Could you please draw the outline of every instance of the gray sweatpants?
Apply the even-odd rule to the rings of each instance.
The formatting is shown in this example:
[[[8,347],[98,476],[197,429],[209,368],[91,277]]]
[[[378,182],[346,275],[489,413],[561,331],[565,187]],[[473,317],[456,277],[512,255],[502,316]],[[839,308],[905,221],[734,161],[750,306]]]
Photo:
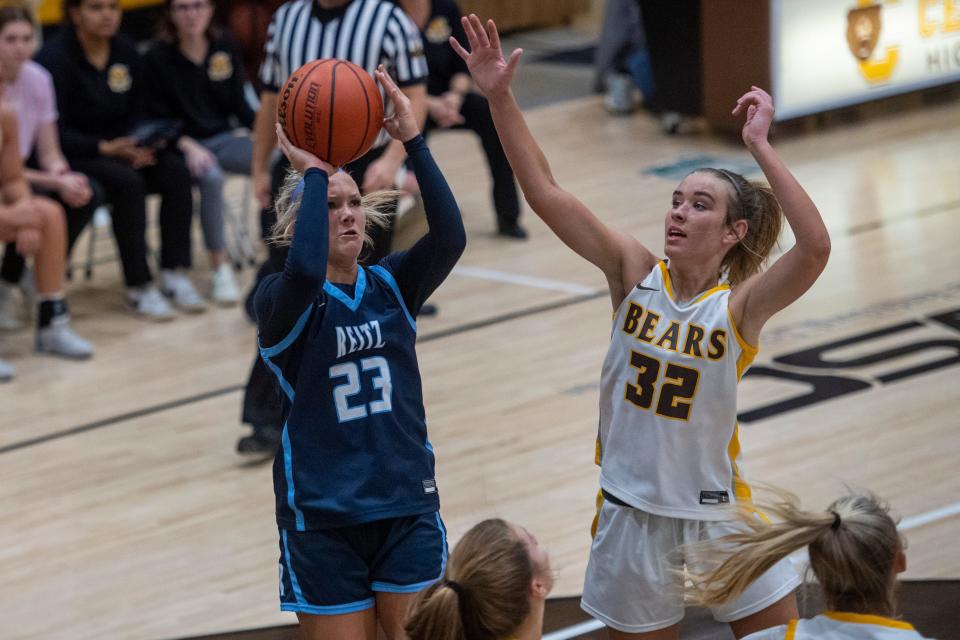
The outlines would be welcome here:
[[[223,189],[227,173],[249,175],[252,157],[252,140],[245,130],[236,130],[227,132],[205,139],[197,141],[214,154],[217,161],[205,174],[194,179],[200,192],[200,217],[205,245],[208,251],[221,251],[226,248],[224,228],[224,198]]]

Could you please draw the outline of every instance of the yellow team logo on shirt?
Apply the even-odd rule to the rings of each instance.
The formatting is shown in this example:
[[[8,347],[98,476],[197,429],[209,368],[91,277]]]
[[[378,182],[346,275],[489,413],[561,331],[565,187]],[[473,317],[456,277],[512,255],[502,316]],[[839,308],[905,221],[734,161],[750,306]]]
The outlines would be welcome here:
[[[234,69],[229,54],[225,52],[217,52],[211,56],[208,66],[208,75],[211,80],[215,82],[223,81],[228,79],[233,75]]]
[[[445,44],[452,33],[452,29],[446,17],[442,16],[438,16],[433,19],[426,28],[424,33],[427,40],[434,44]]]
[[[125,93],[130,90],[132,83],[131,75],[128,66],[118,63],[109,67],[107,74],[107,82],[110,89],[115,93]]]

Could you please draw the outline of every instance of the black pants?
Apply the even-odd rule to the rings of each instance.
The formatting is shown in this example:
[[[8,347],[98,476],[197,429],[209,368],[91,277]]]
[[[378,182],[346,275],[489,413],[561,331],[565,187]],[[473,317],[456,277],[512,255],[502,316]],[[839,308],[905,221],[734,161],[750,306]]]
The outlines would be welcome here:
[[[279,390],[274,377],[258,353],[255,357],[244,393],[241,421],[258,429],[282,430],[282,423]],[[260,266],[254,284],[246,297],[245,308],[251,320],[255,320],[253,302],[257,288],[265,277],[283,270],[289,248],[268,243],[268,255],[266,261]],[[389,253],[393,234],[392,219],[385,229],[372,229],[373,247],[365,257],[364,262],[374,264]],[[362,188],[363,176],[370,164],[381,157],[386,150],[386,146],[373,150],[344,168]],[[275,200],[280,187],[289,169],[287,160],[283,158],[272,167],[271,178],[271,200]],[[278,216],[272,206],[261,210],[260,220],[262,238],[266,239]]]
[[[468,93],[464,98],[460,113],[464,119],[464,123],[449,128],[461,130],[465,129],[470,130],[479,136],[491,175],[493,185],[492,195],[498,226],[501,230],[511,228],[517,224],[520,212],[520,203],[514,176],[496,131],[486,98],[478,94]],[[424,131],[425,135],[439,129],[437,123],[428,117]]]
[[[67,206],[58,193],[45,189],[33,188],[34,195],[49,197],[64,207],[66,217],[67,235],[67,254],[68,258],[77,239],[84,229],[91,222],[95,210],[103,203],[103,190],[94,179],[89,180],[92,193],[90,201],[84,206],[77,208]],[[15,243],[7,243],[0,269],[0,278],[9,283],[17,283],[21,279],[25,266],[24,258],[17,252]]]
[[[188,268],[191,264],[192,179],[182,156],[174,151],[162,150],[156,153],[157,164],[137,170],[124,161],[106,157],[71,160],[72,167],[99,182],[103,189],[106,202],[112,205],[111,217],[114,235],[120,256],[126,287],[138,287],[148,284],[152,279],[147,260],[146,225],[146,195],[155,193],[162,197],[160,211],[161,269]]]

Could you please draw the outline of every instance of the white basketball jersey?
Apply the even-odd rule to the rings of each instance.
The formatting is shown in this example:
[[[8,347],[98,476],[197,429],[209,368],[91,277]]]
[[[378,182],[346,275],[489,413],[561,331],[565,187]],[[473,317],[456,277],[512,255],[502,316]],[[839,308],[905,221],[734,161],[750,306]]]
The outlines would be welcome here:
[[[750,490],[742,475],[736,415],[738,381],[757,353],[740,336],[728,312],[729,287],[723,284],[703,293],[690,302],[678,303],[674,298],[666,262],[661,262],[627,295],[616,312],[609,350],[602,366],[598,452],[601,488],[632,506],[662,516],[702,520],[717,520],[730,518],[717,506],[750,499]]]
[[[792,620],[789,624],[768,629],[746,636],[743,640],[923,640],[924,638],[908,623],[880,616],[837,612],[828,612],[810,619]]]

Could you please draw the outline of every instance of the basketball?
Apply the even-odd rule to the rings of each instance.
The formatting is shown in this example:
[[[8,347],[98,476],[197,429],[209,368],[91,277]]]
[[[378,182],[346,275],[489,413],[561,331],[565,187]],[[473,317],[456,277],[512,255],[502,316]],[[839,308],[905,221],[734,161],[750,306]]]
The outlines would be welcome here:
[[[277,118],[289,140],[296,146],[310,152],[334,166],[342,166],[364,155],[374,142],[382,126],[384,110],[380,92],[373,78],[362,68],[350,62],[337,59],[320,59],[305,64],[292,74],[285,84],[279,98]]]

